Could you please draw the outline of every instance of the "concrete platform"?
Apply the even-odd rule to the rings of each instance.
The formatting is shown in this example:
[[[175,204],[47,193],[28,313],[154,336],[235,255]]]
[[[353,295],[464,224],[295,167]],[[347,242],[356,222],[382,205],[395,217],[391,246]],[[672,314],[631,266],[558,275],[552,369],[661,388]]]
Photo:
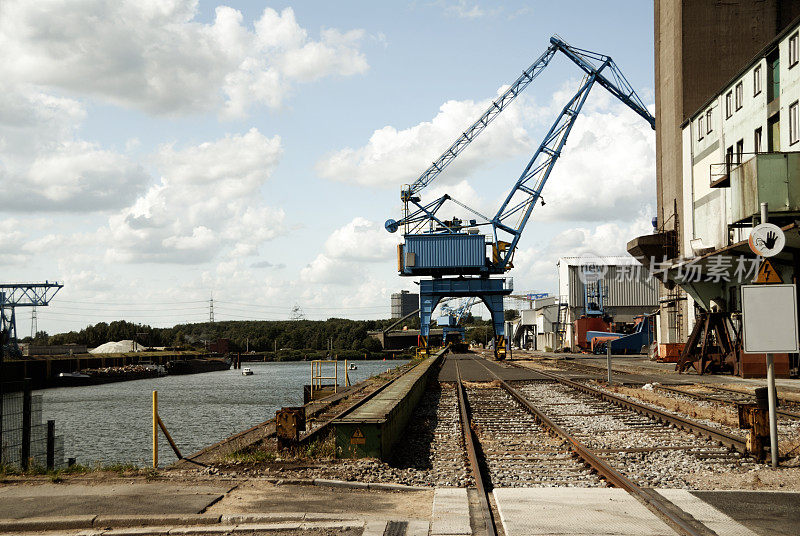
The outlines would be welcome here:
[[[430,536],[468,536],[472,534],[470,523],[469,501],[466,488],[436,488],[434,494]]]
[[[390,456],[395,443],[400,439],[410,417],[425,389],[428,381],[433,375],[441,362],[444,350],[418,363],[363,404],[355,408],[344,416],[333,420],[333,426],[336,443],[336,458],[355,458],[372,457],[387,460]]]
[[[496,488],[493,492],[506,536],[552,535],[635,536],[674,536],[676,532],[658,518],[624,490],[607,488],[590,489],[584,488]]]
[[[149,483],[135,483],[120,482],[111,484],[51,484],[4,486],[0,488],[0,518],[17,519],[48,516],[112,514],[197,514],[224,496],[233,487],[228,485],[217,486],[211,485],[178,484],[157,482]]]
[[[456,364],[457,362],[463,381],[488,382],[496,379],[486,368],[487,367],[505,381],[530,380],[545,380],[549,378],[528,369],[501,365],[497,362],[488,360],[477,354],[450,354],[446,356],[438,378],[440,382],[456,382]]]
[[[800,533],[800,493],[794,492],[762,491],[709,491],[657,490],[660,494],[690,514],[709,528],[720,534],[740,536],[795,536]]]

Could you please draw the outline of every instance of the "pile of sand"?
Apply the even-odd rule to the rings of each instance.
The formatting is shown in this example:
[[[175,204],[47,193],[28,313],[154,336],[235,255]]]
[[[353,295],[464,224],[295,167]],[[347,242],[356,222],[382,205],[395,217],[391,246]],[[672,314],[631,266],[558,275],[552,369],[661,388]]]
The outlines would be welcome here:
[[[101,345],[93,349],[88,350],[89,353],[94,354],[100,354],[123,353],[142,351],[145,350],[143,346],[131,340],[123,340],[116,342],[112,341]]]

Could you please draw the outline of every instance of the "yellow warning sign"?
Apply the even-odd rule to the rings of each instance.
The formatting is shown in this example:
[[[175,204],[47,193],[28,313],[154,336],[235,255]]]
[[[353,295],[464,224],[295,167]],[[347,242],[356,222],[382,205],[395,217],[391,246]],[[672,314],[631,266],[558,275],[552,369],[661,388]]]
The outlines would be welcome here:
[[[761,263],[754,283],[761,284],[777,284],[784,283],[779,273],[774,268],[768,259],[764,259]]]
[[[356,428],[352,436],[351,435],[350,443],[353,444],[358,444],[362,445],[365,444],[365,438],[363,434],[359,428]]]

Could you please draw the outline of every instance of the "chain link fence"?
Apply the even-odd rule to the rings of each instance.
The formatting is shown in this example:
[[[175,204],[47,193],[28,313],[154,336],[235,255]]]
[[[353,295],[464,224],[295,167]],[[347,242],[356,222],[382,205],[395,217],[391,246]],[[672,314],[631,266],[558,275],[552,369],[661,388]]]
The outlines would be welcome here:
[[[19,469],[38,468],[57,468],[64,467],[64,444],[63,437],[54,435],[54,421],[42,422],[42,396],[32,394],[29,386],[22,382],[2,382],[0,386],[0,398],[2,402],[0,406],[0,466]],[[48,450],[52,451],[52,460],[48,460]]]

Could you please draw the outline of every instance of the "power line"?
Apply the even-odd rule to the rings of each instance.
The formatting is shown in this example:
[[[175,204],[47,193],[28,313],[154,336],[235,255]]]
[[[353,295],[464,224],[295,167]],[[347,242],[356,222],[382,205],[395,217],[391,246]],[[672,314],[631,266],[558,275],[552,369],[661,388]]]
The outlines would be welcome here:
[[[65,300],[59,299],[59,303],[72,303],[76,304],[99,305],[132,305],[132,302],[103,302],[93,301],[71,300]],[[190,301],[181,301],[159,302],[146,301],[150,305],[173,305],[182,304],[207,303],[207,300],[194,300]]]

